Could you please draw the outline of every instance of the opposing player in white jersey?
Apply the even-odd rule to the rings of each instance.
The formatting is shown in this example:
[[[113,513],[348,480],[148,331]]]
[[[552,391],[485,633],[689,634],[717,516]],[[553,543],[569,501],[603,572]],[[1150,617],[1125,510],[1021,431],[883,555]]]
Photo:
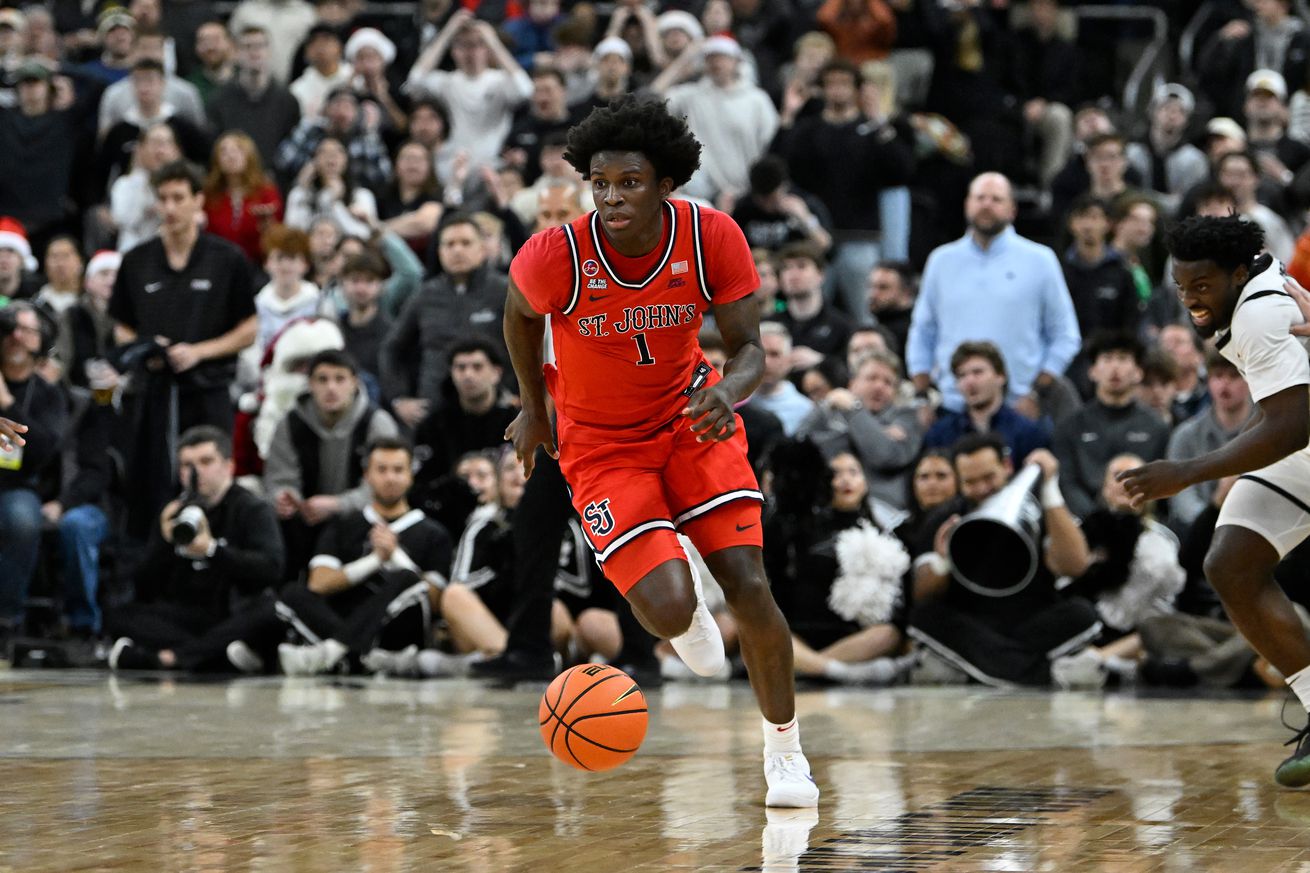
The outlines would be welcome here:
[[[1181,301],[1200,335],[1214,338],[1217,350],[1240,370],[1259,409],[1238,437],[1213,452],[1184,461],[1157,461],[1119,474],[1134,502],[1168,497],[1195,483],[1238,476],[1220,511],[1212,544],[1205,560],[1205,572],[1233,622],[1254,648],[1280,671],[1310,713],[1310,639],[1273,574],[1278,562],[1310,534],[1310,361],[1306,356],[1310,341],[1292,332],[1306,320],[1291,293],[1303,293],[1276,259],[1262,253],[1264,235],[1257,224],[1234,216],[1189,218],[1175,226],[1166,237]],[[1275,771],[1276,782],[1293,788],[1310,784],[1310,724],[1294,736],[1295,751]]]

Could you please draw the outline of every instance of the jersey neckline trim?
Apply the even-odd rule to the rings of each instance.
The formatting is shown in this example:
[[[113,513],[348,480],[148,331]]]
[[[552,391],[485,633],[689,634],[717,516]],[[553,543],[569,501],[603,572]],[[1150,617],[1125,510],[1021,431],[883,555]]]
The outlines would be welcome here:
[[[620,287],[631,290],[640,290],[650,284],[662,271],[670,260],[676,243],[677,225],[677,210],[667,199],[664,204],[667,209],[670,226],[667,245],[658,263],[644,279],[637,283],[625,282],[612,267],[605,255],[600,228],[599,213],[593,211],[589,224],[593,243],[598,259],[613,281]]]

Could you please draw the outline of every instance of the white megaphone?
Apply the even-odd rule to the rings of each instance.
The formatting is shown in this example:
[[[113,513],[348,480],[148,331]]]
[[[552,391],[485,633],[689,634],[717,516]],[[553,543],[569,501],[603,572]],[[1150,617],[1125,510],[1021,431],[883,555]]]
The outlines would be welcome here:
[[[1013,595],[1023,590],[1035,576],[1041,557],[1040,531],[1043,512],[1038,493],[1042,480],[1041,468],[1034,463],[1022,468],[1005,487],[984,501],[976,510],[962,518],[948,536],[947,549],[955,579],[967,589],[983,596],[998,598]]]

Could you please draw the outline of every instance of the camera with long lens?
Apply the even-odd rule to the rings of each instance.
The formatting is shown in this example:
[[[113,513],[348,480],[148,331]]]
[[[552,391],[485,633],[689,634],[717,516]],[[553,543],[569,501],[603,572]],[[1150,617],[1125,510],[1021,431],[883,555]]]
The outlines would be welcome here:
[[[194,466],[187,466],[185,489],[180,499],[183,505],[173,519],[172,538],[175,545],[186,547],[194,541],[206,519],[203,508],[198,504],[199,497],[196,491],[196,471]]]

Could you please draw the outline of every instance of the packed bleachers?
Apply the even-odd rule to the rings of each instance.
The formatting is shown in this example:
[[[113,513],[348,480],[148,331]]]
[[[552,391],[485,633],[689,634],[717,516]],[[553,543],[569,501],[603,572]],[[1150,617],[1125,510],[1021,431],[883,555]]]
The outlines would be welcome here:
[[[516,600],[510,541],[523,482],[503,437],[518,398],[501,331],[509,260],[532,233],[573,220],[592,208],[587,183],[564,158],[567,130],[594,108],[631,92],[665,100],[703,143],[700,169],[677,194],[732,214],[756,254],[766,378],[740,413],[767,494],[766,559],[777,599],[793,624],[797,673],[834,682],[1098,686],[1108,681],[1229,685],[1279,678],[1232,634],[1200,565],[1230,481],[1200,485],[1149,508],[1133,507],[1111,474],[1137,461],[1192,457],[1232,439],[1255,411],[1241,376],[1195,336],[1177,299],[1162,238],[1167,226],[1188,215],[1239,213],[1263,228],[1268,252],[1310,282],[1310,23],[1290,0],[1138,4],[989,0],[710,0],[694,3],[426,0],[410,5],[336,1],[49,3],[0,8],[0,414],[30,426],[26,449],[0,453],[0,659],[184,670],[457,674],[503,649]],[[951,530],[1031,462],[1043,471],[1033,494],[1046,514],[1032,581],[1005,598],[972,590],[952,571]],[[563,662],[644,653],[668,679],[690,672],[624,617],[574,521],[561,552],[550,637]],[[725,351],[710,325],[701,343],[720,368]],[[716,609],[731,644],[731,615]]]

